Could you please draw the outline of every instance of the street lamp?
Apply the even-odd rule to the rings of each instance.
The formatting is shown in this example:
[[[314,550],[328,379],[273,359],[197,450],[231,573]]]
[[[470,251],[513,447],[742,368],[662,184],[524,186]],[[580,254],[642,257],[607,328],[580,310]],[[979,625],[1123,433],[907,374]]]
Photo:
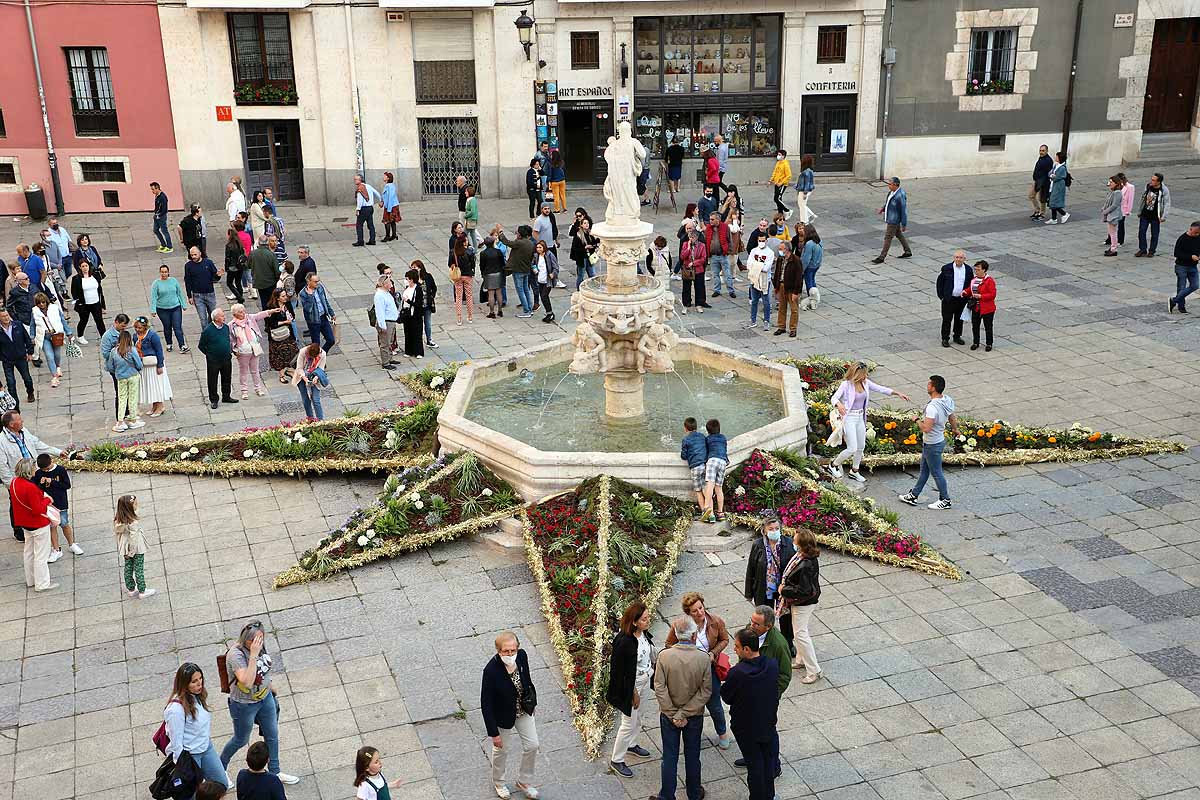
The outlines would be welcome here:
[[[527,61],[530,60],[530,54],[533,43],[533,30],[535,23],[533,19],[527,15],[526,11],[523,8],[519,16],[514,23],[517,29],[520,42],[524,49],[526,55]]]

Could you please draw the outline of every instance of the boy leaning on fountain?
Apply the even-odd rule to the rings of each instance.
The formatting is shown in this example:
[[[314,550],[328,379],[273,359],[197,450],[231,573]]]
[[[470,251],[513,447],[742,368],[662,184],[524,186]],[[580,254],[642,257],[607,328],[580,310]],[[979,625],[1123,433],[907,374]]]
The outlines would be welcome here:
[[[691,475],[692,485],[701,516],[706,516],[707,510],[705,502],[705,473],[708,456],[707,442],[705,436],[697,430],[697,420],[693,417],[689,417],[684,420],[685,435],[681,447],[681,458],[687,462]]]
[[[707,457],[705,468],[704,502],[706,509],[701,521],[711,523],[725,521],[723,486],[724,477],[729,462],[726,437],[720,432],[720,422],[716,419],[710,419],[706,424],[707,435],[705,442]],[[714,514],[714,494],[716,514]]]

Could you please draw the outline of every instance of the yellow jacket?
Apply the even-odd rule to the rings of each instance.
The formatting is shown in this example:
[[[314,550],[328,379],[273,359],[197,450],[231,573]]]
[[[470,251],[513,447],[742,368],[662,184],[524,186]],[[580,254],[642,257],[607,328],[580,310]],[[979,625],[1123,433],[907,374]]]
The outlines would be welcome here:
[[[792,175],[790,164],[786,158],[778,160],[773,170],[770,180],[771,184],[785,186],[790,183]]]

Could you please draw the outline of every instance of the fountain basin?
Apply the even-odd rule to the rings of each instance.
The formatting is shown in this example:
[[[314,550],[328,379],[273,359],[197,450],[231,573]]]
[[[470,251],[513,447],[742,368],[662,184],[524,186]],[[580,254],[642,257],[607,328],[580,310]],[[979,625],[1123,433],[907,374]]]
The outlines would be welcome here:
[[[702,426],[708,417],[735,419],[728,405],[737,398],[725,391],[701,392],[699,400],[692,397],[698,386],[685,386],[696,365],[715,374],[737,372],[736,380],[754,383],[759,395],[753,410],[739,409],[733,429],[725,422],[731,464],[745,459],[754,448],[805,447],[807,414],[800,377],[795,369],[755,358],[693,338],[684,338],[671,350],[671,358],[680,364],[680,379],[670,375],[646,376],[669,382],[673,414],[661,413],[667,401],[661,392],[650,391],[646,397],[647,414],[639,420],[621,420],[612,424],[644,428],[639,440],[636,430],[630,434],[637,445],[581,450],[578,443],[566,444],[573,433],[580,434],[586,447],[589,423],[579,422],[580,431],[571,431],[573,405],[581,395],[565,392],[542,410],[540,386],[530,388],[531,403],[516,414],[531,427],[550,414],[564,432],[560,441],[553,437],[525,435],[524,425],[503,418],[492,426],[476,420],[486,417],[471,403],[478,398],[488,402],[490,386],[513,381],[523,370],[564,376],[574,392],[576,380],[603,380],[598,374],[579,379],[566,373],[576,349],[570,340],[553,342],[519,353],[468,364],[460,369],[439,416],[439,441],[449,451],[471,450],[532,501],[568,488],[600,472],[679,497],[691,496],[690,473],[679,455],[682,417],[696,416]],[[586,417],[595,421],[596,410],[589,407]]]

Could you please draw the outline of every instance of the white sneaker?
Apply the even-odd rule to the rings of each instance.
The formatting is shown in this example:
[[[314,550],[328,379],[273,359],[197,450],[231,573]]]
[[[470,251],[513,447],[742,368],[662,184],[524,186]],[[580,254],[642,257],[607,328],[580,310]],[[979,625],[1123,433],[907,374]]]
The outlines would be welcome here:
[[[300,777],[280,772],[276,776],[283,784],[292,785],[299,783]]]
[[[87,345],[90,343],[86,339],[81,336],[75,338],[76,343],[83,345]]]
[[[227,300],[234,300],[236,299],[236,295],[232,294],[226,294],[226,296],[225,296]]]
[[[756,322],[752,322],[746,326],[746,329],[754,329],[758,327],[758,323]]]
[[[156,590],[152,588],[148,588],[139,593],[138,597],[143,599],[152,596],[156,594]]]
[[[1044,224],[1047,225],[1054,225],[1058,224],[1058,222],[1057,218],[1053,218],[1045,220]]]
[[[1064,224],[1068,221],[1071,216],[1069,213],[1064,213],[1060,220],[1060,224]]]
[[[127,431],[130,428],[123,422],[119,422],[113,426],[111,430],[118,433]]]
[[[677,281],[682,281],[682,276],[674,273],[672,273],[670,277],[670,280]]]
[[[68,549],[75,555],[83,555],[84,551],[83,550],[78,543],[72,543]]]
[[[562,289],[563,289],[567,288],[565,284],[563,282],[559,281],[556,284],[555,288]]]
[[[511,797],[511,792],[507,786],[503,784],[495,784],[494,788],[496,795],[503,800],[509,800]]]
[[[836,479],[843,477],[843,470],[839,465],[831,464],[826,467],[829,474]]]
[[[53,549],[51,553],[47,560],[47,563],[54,563],[62,558],[63,554],[61,549]]]
[[[128,424],[128,429],[137,429],[145,426],[146,424],[143,420],[139,419],[135,419],[133,422]]]
[[[789,209],[785,214],[785,220],[790,220],[794,214],[794,210]]]
[[[681,308],[681,313],[685,316],[688,312],[688,308],[685,306]]]
[[[951,500],[946,499],[939,499],[938,501],[928,504],[927,508],[934,510],[949,510],[952,506]]]
[[[866,479],[858,471],[850,470],[847,474],[849,478],[850,478],[860,483],[865,483]]]

